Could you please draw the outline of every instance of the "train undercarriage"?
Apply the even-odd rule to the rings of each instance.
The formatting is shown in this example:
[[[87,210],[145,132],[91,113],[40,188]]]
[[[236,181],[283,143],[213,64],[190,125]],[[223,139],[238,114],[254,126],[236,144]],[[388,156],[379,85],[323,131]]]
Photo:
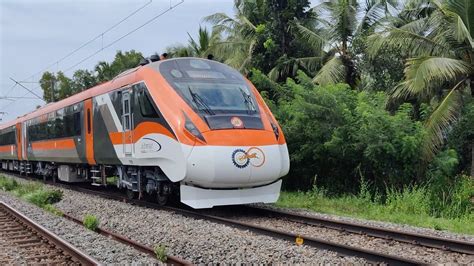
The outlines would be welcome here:
[[[128,198],[133,199],[150,199],[161,205],[165,205],[176,193],[179,193],[178,185],[170,181],[159,167],[152,167],[101,165],[93,166],[77,164],[68,164],[49,162],[6,160],[1,161],[1,168],[8,171],[17,172],[21,175],[33,175],[44,178],[43,180],[51,179],[69,183],[90,183],[91,185],[103,187],[112,186],[116,186],[119,190],[124,190]]]

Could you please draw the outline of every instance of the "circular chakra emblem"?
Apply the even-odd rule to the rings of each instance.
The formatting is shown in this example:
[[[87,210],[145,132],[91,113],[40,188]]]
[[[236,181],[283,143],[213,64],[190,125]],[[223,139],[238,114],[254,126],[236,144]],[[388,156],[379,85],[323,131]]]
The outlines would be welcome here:
[[[244,168],[248,166],[250,162],[250,160],[247,156],[246,152],[244,150],[240,149],[236,149],[232,154],[232,161],[235,166],[239,168]]]
[[[243,126],[243,122],[240,118],[236,117],[232,117],[230,121],[232,125],[236,128],[242,128]]]

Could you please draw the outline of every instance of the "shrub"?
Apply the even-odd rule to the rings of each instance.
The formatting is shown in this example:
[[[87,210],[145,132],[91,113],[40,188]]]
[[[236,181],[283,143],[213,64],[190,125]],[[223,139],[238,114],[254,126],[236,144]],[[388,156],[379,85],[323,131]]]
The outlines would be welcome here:
[[[48,204],[53,204],[59,202],[62,198],[62,192],[59,190],[46,190],[42,188],[33,191],[26,194],[23,194],[23,197],[28,201],[40,207],[43,207]]]
[[[430,215],[430,195],[428,190],[426,186],[408,186],[403,189],[399,190],[393,188],[387,189],[386,194],[386,200],[385,204],[387,211],[392,212],[417,215]]]
[[[155,254],[157,259],[162,262],[166,262],[167,260],[167,253],[166,246],[161,244],[157,245],[156,244],[154,248]]]
[[[17,188],[19,184],[18,183],[16,180],[2,176],[0,176],[0,188],[1,188],[5,191],[11,191]]]
[[[280,101],[276,113],[284,131],[287,140],[291,162],[290,176],[294,177],[285,180],[285,188],[306,190],[311,189],[314,175],[318,176],[318,185],[327,188],[330,194],[346,192],[357,193],[357,185],[362,175],[376,190],[384,191],[386,186],[400,188],[411,183],[418,173],[421,144],[425,131],[421,123],[411,120],[412,108],[410,104],[403,104],[393,114],[385,109],[388,96],[382,92],[358,92],[343,84],[323,86],[315,86],[308,77],[300,72],[296,81],[290,79],[286,82],[285,89],[291,97]]]
[[[28,183],[23,183],[16,188],[16,189],[12,191],[16,196],[21,197],[34,192],[43,188],[43,186],[41,183],[37,182],[26,182]]]
[[[95,231],[96,231],[99,225],[99,221],[97,217],[93,215],[88,214],[84,216],[83,225],[90,230]]]

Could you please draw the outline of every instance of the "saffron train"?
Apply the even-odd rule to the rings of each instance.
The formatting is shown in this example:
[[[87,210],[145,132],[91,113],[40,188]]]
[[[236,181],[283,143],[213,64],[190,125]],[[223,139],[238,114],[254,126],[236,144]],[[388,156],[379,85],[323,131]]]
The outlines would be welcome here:
[[[263,202],[270,203],[278,199],[281,187],[281,177],[289,172],[289,157],[285,139],[280,127],[255,87],[237,71],[223,64],[213,61],[195,58],[178,58],[148,63],[126,71],[109,81],[57,102],[45,106],[5,124],[0,125],[0,155],[1,167],[7,170],[56,178],[65,182],[90,182],[94,185],[103,186],[107,184],[107,178],[114,176],[118,187],[124,189],[129,197],[139,197],[152,196],[159,204],[165,204],[172,195],[179,196],[180,201],[194,208],[209,208],[215,206]]]

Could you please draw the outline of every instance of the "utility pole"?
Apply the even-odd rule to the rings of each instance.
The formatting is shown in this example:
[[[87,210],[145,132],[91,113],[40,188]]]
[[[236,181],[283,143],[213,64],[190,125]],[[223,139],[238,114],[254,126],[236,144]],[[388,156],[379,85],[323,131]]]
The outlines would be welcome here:
[[[51,81],[51,102],[54,102],[55,84],[55,80],[54,77]]]

